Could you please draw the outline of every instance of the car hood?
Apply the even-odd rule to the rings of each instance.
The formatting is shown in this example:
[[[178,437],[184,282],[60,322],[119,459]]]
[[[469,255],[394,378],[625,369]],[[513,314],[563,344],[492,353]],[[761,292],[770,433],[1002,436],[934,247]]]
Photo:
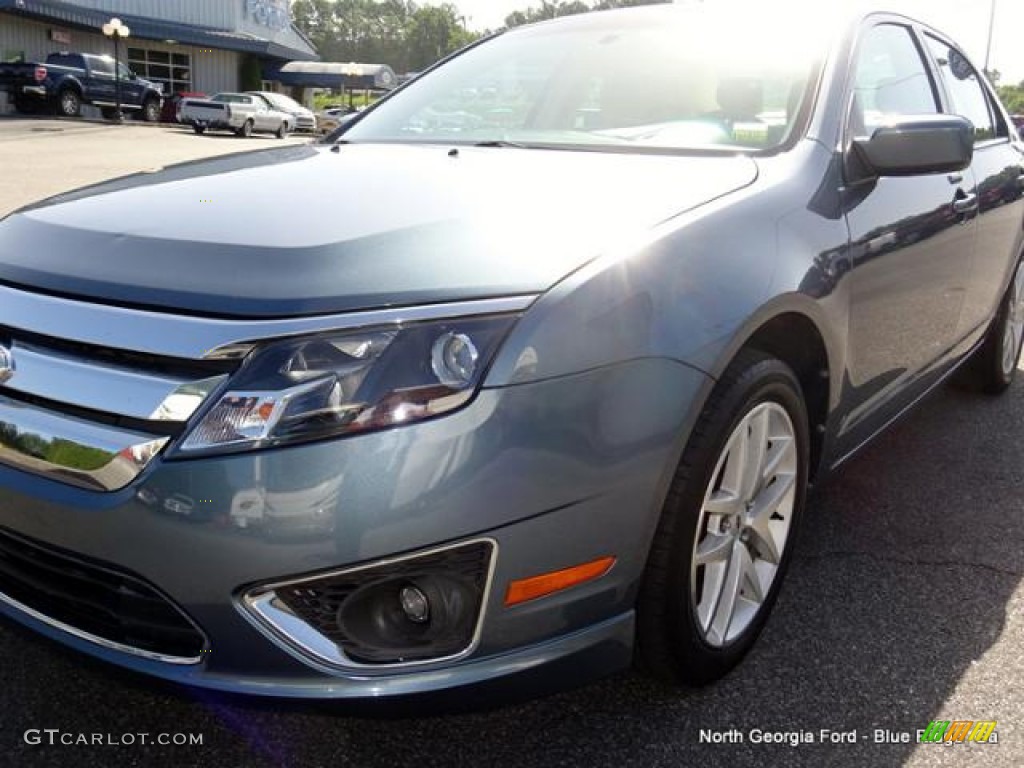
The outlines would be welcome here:
[[[330,147],[309,145],[231,156],[136,175],[53,198],[15,213],[0,223],[0,282],[105,303],[225,317],[283,317],[540,293],[597,256],[624,245],[673,216],[754,182],[757,164],[747,157],[688,157],[576,151],[363,144]]]

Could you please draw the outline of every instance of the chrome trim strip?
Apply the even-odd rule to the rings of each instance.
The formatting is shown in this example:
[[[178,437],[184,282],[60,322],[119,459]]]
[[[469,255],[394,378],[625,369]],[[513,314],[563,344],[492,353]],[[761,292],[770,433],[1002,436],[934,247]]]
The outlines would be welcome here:
[[[17,368],[4,384],[4,388],[62,403],[142,420],[187,421],[214,389],[226,381],[226,375],[195,381],[137,371],[124,367],[88,361],[59,352],[16,340],[10,351]]]
[[[329,331],[460,317],[523,311],[537,298],[532,295],[275,320],[225,320],[123,308],[32,293],[7,286],[0,286],[0,326],[91,344],[184,359],[232,359],[244,357],[259,341]]]
[[[20,611],[49,626],[84,640],[108,649],[126,653],[150,660],[179,665],[194,665],[201,662],[202,657],[180,657],[161,654],[128,646],[97,636],[64,623],[39,612],[0,592],[0,602]]]
[[[339,670],[366,673],[374,670],[383,672],[434,665],[459,660],[472,654],[479,644],[497,565],[499,548],[498,542],[494,538],[484,537],[417,552],[399,557],[384,559],[360,566],[321,573],[312,576],[260,586],[244,594],[239,605],[244,615],[254,620],[253,624],[273,640],[304,652],[322,663]],[[334,643],[293,613],[276,595],[274,590],[312,581],[317,581],[367,570],[376,569],[480,543],[490,544],[491,552],[477,623],[469,644],[463,651],[448,656],[405,662],[378,664],[366,664],[352,660]]]
[[[168,437],[156,437],[89,422],[69,416],[49,411],[0,395],[0,463],[61,482],[95,491],[116,491],[133,482],[169,441]]]

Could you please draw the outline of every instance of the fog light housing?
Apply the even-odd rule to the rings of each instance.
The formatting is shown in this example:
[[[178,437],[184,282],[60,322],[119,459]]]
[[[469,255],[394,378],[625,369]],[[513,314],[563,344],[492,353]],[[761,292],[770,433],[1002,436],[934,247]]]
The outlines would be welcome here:
[[[411,555],[407,557],[252,589],[243,597],[243,605],[257,621],[257,625],[322,661],[341,668],[385,667],[448,660],[468,655],[476,646],[493,575],[496,543],[486,539]]]

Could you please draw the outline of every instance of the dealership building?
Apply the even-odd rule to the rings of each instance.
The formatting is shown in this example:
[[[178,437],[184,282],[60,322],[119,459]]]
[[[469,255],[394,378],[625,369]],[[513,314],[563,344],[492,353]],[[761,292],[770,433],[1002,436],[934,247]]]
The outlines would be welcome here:
[[[268,90],[281,90],[281,79],[277,73],[296,62],[311,62],[319,60],[313,45],[293,26],[288,0],[0,0],[0,60],[44,60],[48,53],[64,51],[113,55],[113,42],[102,35],[101,27],[113,17],[119,17],[132,31],[121,49],[121,55],[137,75],[163,85],[164,94],[195,91],[210,93],[256,86]]]

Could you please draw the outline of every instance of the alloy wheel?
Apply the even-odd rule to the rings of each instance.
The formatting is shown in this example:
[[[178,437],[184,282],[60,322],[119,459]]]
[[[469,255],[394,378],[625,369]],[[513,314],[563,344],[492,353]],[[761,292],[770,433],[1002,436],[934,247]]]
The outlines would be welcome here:
[[[77,116],[79,109],[79,100],[77,96],[74,92],[67,90],[61,94],[61,101],[60,99],[62,113],[66,116]]]
[[[798,454],[795,428],[787,411],[774,401],[758,405],[747,413],[732,432],[721,453],[705,496],[696,531],[690,578],[691,601],[702,637],[708,645],[720,648],[732,643],[752,624],[762,608],[774,582],[788,541],[797,494]]]
[[[1017,364],[1020,352],[1022,339],[1024,339],[1024,268],[1019,266],[1010,289],[1009,299],[1003,335],[1002,356],[1002,369],[1005,376],[1010,376]]]

